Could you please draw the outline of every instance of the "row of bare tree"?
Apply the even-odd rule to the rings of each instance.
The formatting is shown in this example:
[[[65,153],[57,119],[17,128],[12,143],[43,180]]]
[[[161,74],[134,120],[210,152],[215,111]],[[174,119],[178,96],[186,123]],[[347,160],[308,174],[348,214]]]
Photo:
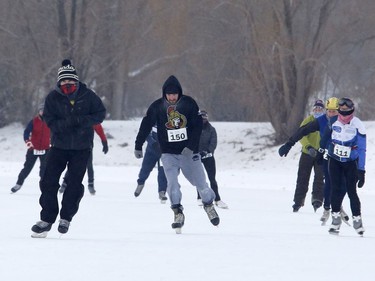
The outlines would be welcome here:
[[[176,75],[181,82],[185,93],[194,97],[202,108],[208,110],[211,120],[222,121],[269,121],[275,129],[275,143],[282,142],[296,129],[311,107],[313,99],[334,96],[350,96],[356,101],[358,114],[364,119],[375,118],[371,94],[374,89],[374,70],[375,0],[188,0],[180,1],[158,0],[139,0],[135,1],[117,0],[1,0],[0,5],[0,127],[15,121],[26,122],[35,114],[36,107],[56,84],[57,70],[64,58],[70,58],[77,69],[80,80],[92,87],[103,99],[108,111],[108,119],[127,119],[142,116],[150,103],[161,95],[161,85],[170,74]]]

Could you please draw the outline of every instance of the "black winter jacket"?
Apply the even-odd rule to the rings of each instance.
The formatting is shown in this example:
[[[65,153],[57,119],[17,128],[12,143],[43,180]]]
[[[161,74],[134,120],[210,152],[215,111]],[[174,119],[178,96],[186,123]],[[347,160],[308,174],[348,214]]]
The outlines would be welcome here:
[[[100,98],[83,83],[79,82],[78,90],[75,94],[74,105],[71,104],[68,96],[62,93],[59,88],[57,88],[49,93],[47,97],[46,97],[43,117],[51,131],[51,146],[61,149],[68,150],[79,150],[88,149],[93,147],[93,142],[94,132],[93,125],[101,123],[105,119],[106,110]]]
[[[148,109],[146,115],[142,120],[138,134],[136,138],[135,145],[135,150],[142,150],[142,146],[151,130],[154,125],[157,125],[158,138],[161,150],[162,153],[181,154],[182,150],[187,147],[196,153],[198,153],[199,141],[202,129],[202,118],[199,114],[199,107],[193,98],[183,95],[181,86],[178,80],[174,76],[170,76],[163,85],[163,94],[161,98],[153,102]],[[165,88],[171,83],[179,89],[179,101],[174,105],[170,105],[165,97]]]

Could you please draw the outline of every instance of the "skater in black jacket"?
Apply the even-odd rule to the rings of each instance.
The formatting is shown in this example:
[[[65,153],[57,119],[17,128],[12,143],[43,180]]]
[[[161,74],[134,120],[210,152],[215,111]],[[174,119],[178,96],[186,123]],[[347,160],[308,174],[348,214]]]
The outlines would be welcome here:
[[[67,233],[71,220],[78,210],[80,201],[84,193],[84,189],[82,181],[86,171],[87,164],[93,145],[93,141],[94,131],[93,126],[100,123],[104,120],[106,111],[104,106],[100,98],[82,82],[80,82],[75,68],[69,60],[64,60],[61,67],[59,68],[56,88],[49,93],[45,101],[44,114],[44,118],[51,131],[51,148],[48,155],[46,169],[40,183],[41,195],[39,201],[42,208],[40,215],[40,220],[32,228],[33,233],[31,237],[45,237],[60,212],[60,219],[58,230],[61,233]],[[58,193],[60,177],[67,165],[69,176],[69,186],[63,194],[61,205],[61,210],[59,210]]]
[[[181,171],[190,183],[196,187],[202,198],[204,209],[213,225],[218,225],[220,220],[213,203],[215,198],[215,194],[212,189],[208,186],[199,153],[199,141],[202,129],[202,119],[200,115],[198,106],[194,99],[183,94],[181,85],[175,76],[170,76],[165,82],[162,88],[162,97],[151,104],[148,109],[146,115],[142,120],[138,134],[135,143],[135,154],[136,158],[142,158],[143,154],[142,147],[153,126],[157,125],[158,138],[162,154],[161,158],[168,184],[167,189],[168,194],[175,217],[172,227],[178,234],[184,223],[183,207],[181,204],[182,195],[178,180],[178,176]]]

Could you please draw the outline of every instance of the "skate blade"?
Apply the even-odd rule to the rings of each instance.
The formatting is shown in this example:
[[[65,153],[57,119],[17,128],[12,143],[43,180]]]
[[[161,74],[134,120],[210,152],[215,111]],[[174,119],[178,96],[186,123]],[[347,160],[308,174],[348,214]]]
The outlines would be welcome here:
[[[48,233],[48,231],[44,231],[46,232],[38,233],[33,232],[31,235],[32,238],[46,238]]]
[[[326,221],[321,221],[321,226],[325,226],[326,225]]]
[[[358,229],[356,229],[357,234],[363,237],[363,235],[365,231],[363,227],[362,227]]]
[[[177,234],[181,234],[182,233],[182,229],[180,228],[175,228],[176,235]]]
[[[343,222],[349,226],[350,226],[352,225],[348,222],[350,221],[347,221],[343,220]]]
[[[228,206],[224,206],[226,207],[216,205],[217,208],[224,209],[229,209],[229,207]]]
[[[166,200],[160,200],[161,205],[162,204],[164,204],[168,201]]]
[[[337,235],[335,236],[339,235],[339,230],[330,229],[329,232],[329,234],[333,235]]]

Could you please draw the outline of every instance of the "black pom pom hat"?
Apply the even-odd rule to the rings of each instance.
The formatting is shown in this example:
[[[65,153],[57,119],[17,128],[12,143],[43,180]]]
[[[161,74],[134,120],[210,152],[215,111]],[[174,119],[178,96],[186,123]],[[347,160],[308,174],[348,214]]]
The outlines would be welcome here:
[[[57,81],[59,84],[61,80],[68,79],[72,80],[79,81],[79,78],[76,72],[76,70],[69,59],[65,59],[62,61],[62,65],[58,70],[58,74]]]

